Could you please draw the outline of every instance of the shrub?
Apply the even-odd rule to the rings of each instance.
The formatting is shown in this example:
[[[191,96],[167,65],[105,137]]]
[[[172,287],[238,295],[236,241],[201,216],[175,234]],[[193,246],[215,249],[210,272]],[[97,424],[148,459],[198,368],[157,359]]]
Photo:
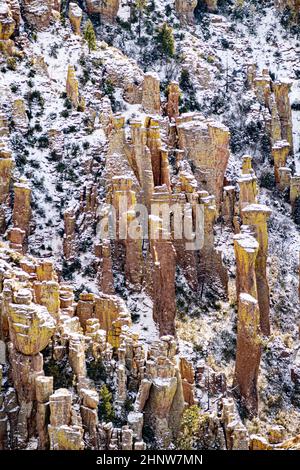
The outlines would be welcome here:
[[[276,186],[275,181],[275,177],[273,171],[265,170],[261,175],[259,179],[260,183],[260,186],[265,188],[269,190],[273,190]]]
[[[38,137],[38,147],[41,148],[48,148],[49,146],[49,140],[47,136],[45,135]]]
[[[103,385],[100,390],[100,402],[99,409],[100,419],[102,419],[107,422],[109,422],[113,420],[115,416],[114,411],[112,405],[112,393],[111,393],[106,385]]]
[[[13,57],[9,57],[7,60],[7,68],[10,70],[15,71],[17,67],[17,63],[15,58]]]
[[[186,409],[182,415],[180,433],[178,438],[177,447],[181,450],[192,450],[196,448],[196,444],[199,432],[200,416],[200,411],[199,406],[195,405]]]
[[[14,93],[16,93],[18,91],[19,87],[19,85],[15,83],[12,83],[10,86],[11,91]]]
[[[70,114],[68,110],[66,109],[65,109],[60,113],[61,117],[67,118],[68,117],[69,117]]]

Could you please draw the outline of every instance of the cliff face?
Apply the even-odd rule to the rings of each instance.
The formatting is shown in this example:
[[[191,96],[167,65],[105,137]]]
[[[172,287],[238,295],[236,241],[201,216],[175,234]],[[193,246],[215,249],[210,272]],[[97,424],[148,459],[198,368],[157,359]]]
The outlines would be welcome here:
[[[298,2],[243,2],[189,1],[129,2],[89,0],[66,5],[58,1],[0,0],[0,449],[103,450],[186,449],[278,449],[299,448],[299,337],[300,155],[297,20]],[[194,429],[185,429],[192,415]]]

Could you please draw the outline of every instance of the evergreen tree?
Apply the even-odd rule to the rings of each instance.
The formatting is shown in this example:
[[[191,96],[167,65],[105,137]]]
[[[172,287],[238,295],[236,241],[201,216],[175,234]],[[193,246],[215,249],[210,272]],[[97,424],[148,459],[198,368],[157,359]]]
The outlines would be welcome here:
[[[198,438],[200,421],[200,410],[197,405],[193,405],[185,410],[182,416],[181,423],[180,432],[177,443],[177,447],[181,450],[191,450],[195,449]]]
[[[96,37],[92,22],[90,21],[92,20],[88,20],[85,25],[84,32],[84,38],[87,42],[89,50],[89,52],[96,49]]]
[[[108,422],[113,420],[114,418],[114,412],[111,401],[112,401],[112,395],[106,385],[103,385],[100,390],[100,408],[101,418],[105,418],[103,419]]]
[[[163,56],[172,57],[174,57],[175,51],[175,43],[173,31],[172,27],[170,26],[166,23],[164,23],[158,34],[158,41],[160,45],[162,53]]]

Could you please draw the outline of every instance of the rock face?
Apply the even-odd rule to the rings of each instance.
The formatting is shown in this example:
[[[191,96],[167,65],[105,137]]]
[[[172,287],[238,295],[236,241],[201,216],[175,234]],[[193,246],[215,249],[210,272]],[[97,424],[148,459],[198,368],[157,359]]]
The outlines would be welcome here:
[[[260,316],[260,322],[261,330],[264,335],[270,335],[270,321],[269,314],[270,310],[269,289],[267,274],[268,241],[268,236],[267,221],[270,216],[272,211],[266,206],[257,204],[253,204],[245,207],[242,211],[243,224],[249,226],[254,231],[254,235],[259,244],[259,248],[256,260],[256,280],[258,293],[258,297]]]
[[[4,232],[6,228],[6,210],[9,206],[9,192],[11,183],[12,173],[14,166],[14,164],[11,151],[4,147],[0,147],[0,233]]]
[[[279,82],[278,81],[272,84],[275,96],[278,112],[279,117],[281,125],[282,135],[282,139],[287,140],[290,145],[290,150],[293,154],[293,139],[292,118],[292,114],[289,96],[289,94],[291,87],[291,83],[287,81],[283,81]]]
[[[31,190],[28,183],[25,179],[21,179],[19,183],[15,183],[14,188],[14,199],[13,218],[13,222],[14,226],[24,231],[28,234],[29,232],[29,225],[31,217]]]
[[[168,97],[167,110],[167,114],[170,119],[173,118],[177,118],[179,115],[179,106],[180,90],[179,86],[177,82],[171,82],[168,88]]]
[[[218,0],[204,0],[204,2],[206,5],[209,12],[215,12],[217,9]]]
[[[72,1],[69,5],[69,9],[68,14],[71,25],[73,30],[75,34],[80,35],[80,27],[83,13],[81,9],[78,5],[77,3],[72,3]]]
[[[32,299],[31,292],[26,289],[22,289],[17,292],[14,295],[13,303],[9,304],[8,318],[11,338],[18,351],[25,355],[33,355],[43,350],[49,343],[55,328],[55,322],[53,318],[45,307],[36,305],[32,303]]]
[[[83,435],[83,430],[81,426],[77,424],[73,424],[74,420],[72,413],[72,397],[70,392],[65,389],[58,389],[49,397],[50,407],[50,424],[48,428],[50,440],[50,450],[81,450],[85,447],[82,439]]]
[[[300,8],[300,4],[299,0],[276,0],[275,3],[278,8],[282,11],[286,8],[289,8],[293,15],[295,21],[298,21],[299,19],[298,15],[299,13]]]
[[[160,83],[158,75],[155,73],[149,72],[144,75],[142,102],[142,106],[145,112],[151,114],[160,114],[161,107],[160,94]]]
[[[66,84],[66,89],[67,95],[71,102],[76,109],[79,105],[79,97],[78,82],[76,78],[75,69],[73,66],[69,65],[68,68]]]
[[[18,131],[22,133],[22,134],[27,132],[28,130],[29,124],[29,120],[26,111],[24,100],[20,98],[21,99],[18,99],[14,100],[13,104],[12,115],[14,126]]]
[[[176,253],[171,241],[167,239],[160,239],[159,234],[156,240],[152,240],[152,255],[154,266],[153,280],[154,300],[154,306],[153,317],[159,326],[160,335],[175,335],[176,298],[175,297],[175,285]]]
[[[47,0],[42,2],[42,3],[38,0],[22,0],[21,4],[23,8],[23,12],[24,18],[28,23],[28,24],[34,28],[38,31],[46,30],[49,25],[52,17],[51,11],[52,13],[52,0]]]
[[[260,329],[260,320],[258,304],[257,300],[249,294],[241,293],[239,297],[238,322],[237,331],[237,344],[236,361],[234,381],[234,387],[238,386],[238,390],[242,399],[242,404],[250,416],[257,415],[258,409],[257,381],[258,377],[261,352]]]
[[[183,115],[177,119],[177,130],[178,134],[179,148],[185,150],[188,159],[192,160],[195,166],[195,176],[201,188],[216,196],[217,207],[220,206],[224,176],[229,157],[229,142],[230,134],[228,128],[212,121],[207,121],[200,115]]]
[[[161,341],[154,344],[149,352],[149,358],[146,364],[146,375],[147,379],[141,383],[135,405],[135,410],[141,412],[144,410],[146,423],[148,422],[154,428],[159,448],[167,448],[172,439],[172,430],[175,435],[178,430],[178,421],[184,409],[184,401],[181,376],[175,361],[176,344],[171,337],[166,336],[161,338]],[[173,425],[177,422],[177,426]]]
[[[5,0],[1,0],[0,5],[0,41],[6,41],[10,39],[13,34],[15,30],[16,23],[13,17],[12,10],[11,10],[9,2]]]
[[[175,5],[176,11],[179,17],[183,22],[192,23],[193,23],[194,19],[194,11],[197,5],[197,0],[175,0]]]
[[[119,7],[119,0],[86,0],[86,6],[88,14],[95,14],[100,13],[100,14],[104,19],[108,21],[113,22],[115,21],[118,13]]]
[[[290,144],[286,141],[277,141],[272,148],[272,155],[274,162],[274,168],[275,180],[278,185],[281,181],[280,168],[286,167],[287,163],[287,159],[290,152]]]

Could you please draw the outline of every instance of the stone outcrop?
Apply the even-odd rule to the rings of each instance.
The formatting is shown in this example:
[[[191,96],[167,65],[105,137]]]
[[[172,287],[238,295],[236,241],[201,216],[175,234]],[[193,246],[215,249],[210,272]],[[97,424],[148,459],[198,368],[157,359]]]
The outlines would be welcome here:
[[[267,274],[268,241],[268,232],[267,223],[272,211],[266,206],[257,204],[253,204],[245,207],[242,211],[242,216],[243,224],[249,226],[254,231],[254,235],[259,244],[258,254],[256,260],[256,278],[260,316],[260,322],[261,330],[264,335],[270,335],[270,321],[269,314],[270,310],[269,289]]]
[[[168,87],[168,96],[167,109],[166,107],[167,114],[170,119],[179,117],[179,105],[180,91],[179,84],[176,82],[171,82]]]
[[[1,0],[0,7],[0,41],[6,41],[10,39],[13,34],[15,30],[16,23],[13,17],[9,2],[5,0]]]
[[[78,109],[77,108],[79,105],[79,94],[78,81],[76,78],[75,70],[74,66],[69,65],[68,68],[66,86],[66,91],[67,95],[71,102],[74,108]]]
[[[9,198],[9,193],[11,184],[12,174],[14,166],[14,162],[12,158],[12,154],[10,150],[0,143],[0,233],[4,232],[6,228],[6,212],[9,207],[10,203]]]
[[[143,201],[147,207],[149,207],[151,198],[154,190],[154,178],[152,168],[151,156],[150,151],[146,145],[146,141],[147,137],[146,130],[143,126],[141,121],[131,121],[130,125],[131,129],[131,136],[133,148],[133,166],[136,170],[137,176],[143,192]]]
[[[258,411],[258,406],[257,383],[259,368],[261,353],[260,328],[260,319],[258,303],[256,299],[250,295],[243,292],[239,296],[237,335],[237,343],[236,360],[234,382],[234,387],[238,387],[238,391],[242,399],[242,404],[250,416],[256,415]]]
[[[159,326],[160,335],[175,335],[175,321],[176,311],[175,288],[176,252],[170,239],[164,237],[162,228],[159,221],[155,220],[154,216],[150,216],[150,230],[152,230],[153,236],[151,243],[151,251],[153,262],[153,295],[154,305],[153,316],[154,320]]]
[[[299,22],[299,16],[300,4],[299,0],[276,0],[275,3],[275,4],[280,11],[284,11],[287,8],[291,11],[293,20],[296,22]]]
[[[257,179],[253,171],[249,174],[242,174],[238,180],[239,190],[240,192],[239,197],[239,201],[240,211],[245,207],[250,204],[256,204],[257,202],[258,189],[257,184]]]
[[[236,263],[236,282],[237,300],[239,301],[240,294],[245,293],[257,299],[256,271],[256,261],[259,245],[255,238],[246,232],[234,236],[234,243]]]
[[[80,29],[82,17],[83,12],[82,11],[78,4],[76,3],[71,2],[69,5],[69,9],[68,14],[71,25],[73,30],[75,34],[80,35]]]
[[[12,117],[14,128],[18,131],[23,134],[27,132],[29,127],[29,120],[26,111],[24,100],[21,98],[14,100],[12,107]]]
[[[74,208],[70,208],[65,211],[64,216],[64,228],[63,249],[64,257],[68,260],[73,259],[76,253],[75,227],[76,225],[76,216]]]
[[[118,0],[107,0],[103,2],[103,0],[86,0],[86,6],[88,14],[100,14],[103,19],[110,22],[114,22],[116,19],[118,13],[120,1]]]
[[[160,82],[158,74],[151,72],[147,72],[144,76],[142,96],[142,105],[143,109],[146,113],[153,114],[160,114],[161,109],[160,90]]]
[[[144,411],[145,423],[149,423],[152,427],[155,433],[158,447],[163,449],[168,447],[172,439],[176,435],[184,407],[184,400],[181,376],[175,358],[176,348],[176,344],[172,337],[166,336],[151,346],[146,363],[146,378],[141,383],[133,410],[140,413]]]
[[[275,180],[277,184],[281,184],[282,178],[280,174],[280,168],[286,167],[287,163],[287,159],[290,152],[290,144],[286,141],[276,141],[272,148],[272,157],[274,162],[274,166]]]
[[[197,5],[197,0],[175,0],[175,5],[176,11],[181,21],[188,23],[193,23],[194,21],[194,11]]]
[[[199,199],[202,205],[203,215],[203,233],[203,243],[200,249],[199,257],[200,255],[199,279],[202,292],[205,286],[215,285],[222,289],[223,295],[227,296],[228,286],[228,274],[222,260],[222,252],[216,249],[214,243],[214,233],[213,229],[217,214],[217,211],[214,197],[205,195]]]
[[[210,12],[216,12],[217,10],[217,6],[218,0],[204,0],[205,5],[206,3],[207,9]]]
[[[14,227],[23,230],[28,236],[29,232],[29,228],[31,217],[31,190],[26,179],[20,179],[20,182],[14,184],[14,195],[13,218],[13,223]]]
[[[38,31],[46,30],[50,24],[52,17],[52,0],[48,0],[41,2],[38,0],[22,0],[23,12],[23,16],[29,25]]]
[[[220,205],[224,180],[224,175],[226,170],[229,157],[229,140],[230,134],[228,128],[221,124],[211,121],[205,120],[203,116],[196,114],[186,115],[181,115],[177,120],[177,127],[179,148],[185,150],[186,157],[194,163],[195,167],[195,176],[199,184],[200,189],[208,191],[211,194],[215,195],[216,199],[217,209]]]
[[[50,412],[49,399],[53,392],[53,377],[46,377],[41,375],[41,376],[36,377],[35,383],[36,389],[37,411],[36,418],[37,423],[38,443],[38,448],[44,450],[49,448],[49,441],[48,428]]]
[[[237,411],[233,398],[222,398],[222,413],[221,420],[223,424],[225,432],[227,448],[229,450],[249,450],[249,445],[250,441],[248,432],[245,426],[242,422]]]
[[[290,151],[293,155],[293,133],[292,118],[292,114],[289,96],[289,93],[291,89],[291,83],[287,81],[275,81],[272,85],[274,92],[277,107],[281,125],[281,129],[282,139],[287,140],[290,145]]]
[[[43,350],[48,344],[54,332],[55,326],[55,321],[48,311],[46,307],[37,305],[32,302],[32,295],[29,289],[21,289],[14,293],[13,302],[9,305],[8,316],[10,335],[17,350],[25,355],[33,355]]]
[[[300,176],[294,175],[296,176],[292,176],[290,180],[290,200],[292,207],[292,208],[294,212],[296,202],[300,196]]]
[[[72,408],[72,394],[66,389],[58,389],[49,397],[50,409],[50,424],[48,428],[50,440],[50,450],[81,450],[84,448],[83,437],[83,428],[77,421]]]

